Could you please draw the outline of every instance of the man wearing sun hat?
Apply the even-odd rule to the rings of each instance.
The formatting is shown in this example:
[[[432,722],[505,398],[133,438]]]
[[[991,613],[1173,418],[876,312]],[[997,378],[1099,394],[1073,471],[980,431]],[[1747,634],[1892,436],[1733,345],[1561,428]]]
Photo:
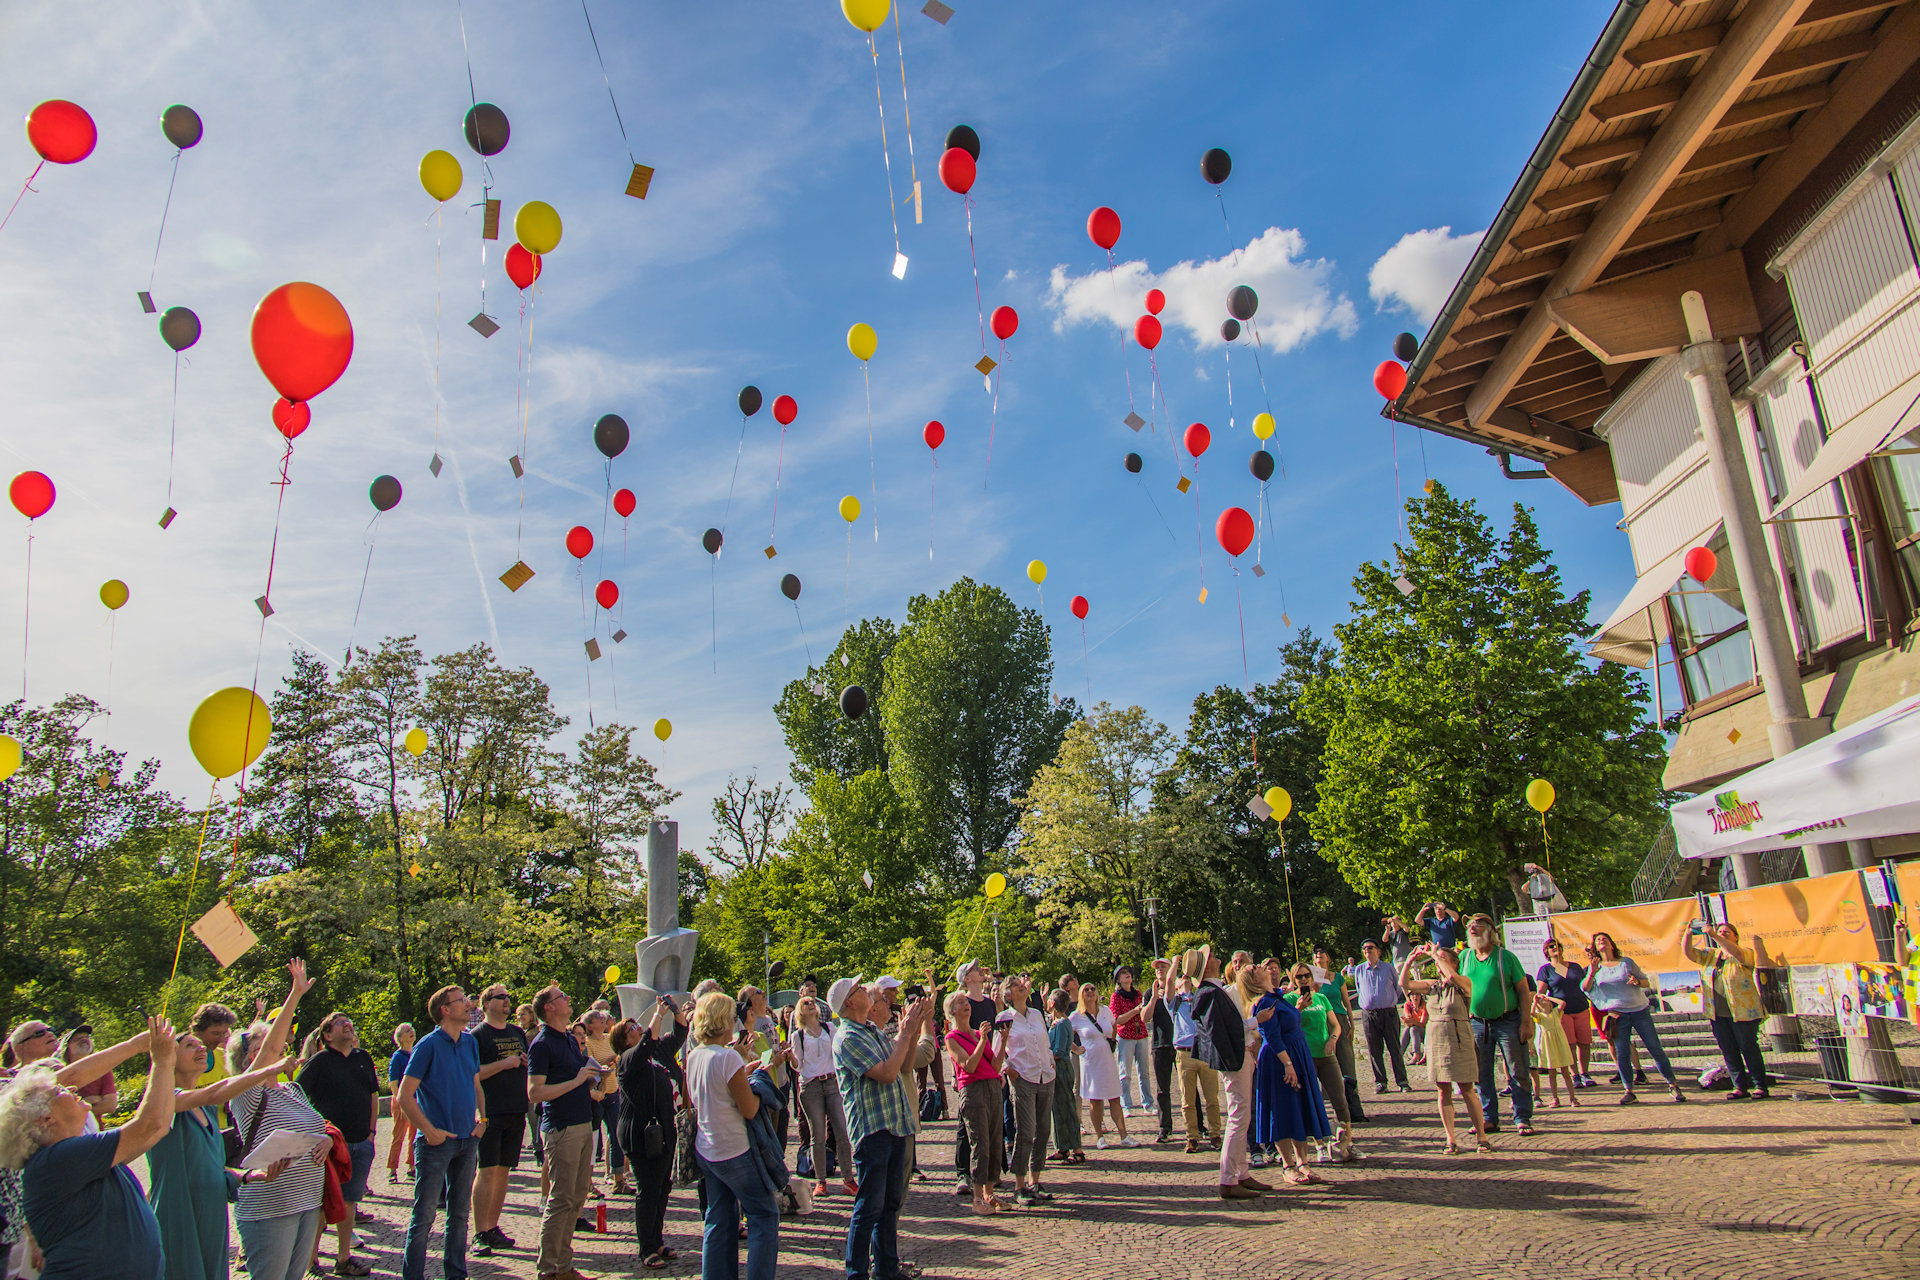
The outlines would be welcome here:
[[[836,1020],[834,1056],[837,1079],[845,1105],[850,1140],[854,1149],[854,1173],[858,1188],[851,1211],[845,1254],[847,1280],[896,1280],[905,1274],[898,1255],[898,1219],[904,1196],[908,1141],[914,1131],[915,1114],[907,1069],[920,1039],[920,1029],[931,1014],[932,1000],[922,997],[904,1011],[895,1043],[867,1021],[872,998],[859,977],[838,979],[829,989],[826,1003]]]
[[[1218,1147],[1222,1131],[1219,1072],[1195,1055],[1194,1044],[1199,1030],[1192,1016],[1193,998],[1205,969],[1210,947],[1186,950],[1179,958],[1180,983],[1171,1002],[1175,1031],[1176,1058],[1187,1153],[1197,1153],[1208,1140],[1201,1137],[1202,1131],[1211,1136],[1211,1145]],[[1204,1100],[1204,1121],[1201,1110]]]

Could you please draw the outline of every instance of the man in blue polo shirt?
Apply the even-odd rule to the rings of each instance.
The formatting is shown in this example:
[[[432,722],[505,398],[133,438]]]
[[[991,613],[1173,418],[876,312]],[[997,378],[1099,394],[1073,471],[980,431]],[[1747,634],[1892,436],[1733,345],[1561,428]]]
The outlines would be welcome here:
[[[402,1280],[425,1280],[426,1252],[443,1186],[448,1214],[443,1249],[443,1274],[446,1280],[466,1280],[470,1200],[477,1166],[479,1140],[487,1124],[477,1042],[466,1030],[471,1004],[460,987],[450,986],[433,993],[427,1006],[436,1026],[416,1043],[394,1102],[417,1128],[412,1211],[406,1238]]]
[[[1379,942],[1369,938],[1362,943],[1363,962],[1348,970],[1355,983],[1367,1051],[1378,1094],[1388,1092],[1386,1065],[1382,1055],[1390,1056],[1395,1082],[1402,1093],[1410,1091],[1400,1039],[1399,1005],[1402,997],[1393,965],[1382,957]]]

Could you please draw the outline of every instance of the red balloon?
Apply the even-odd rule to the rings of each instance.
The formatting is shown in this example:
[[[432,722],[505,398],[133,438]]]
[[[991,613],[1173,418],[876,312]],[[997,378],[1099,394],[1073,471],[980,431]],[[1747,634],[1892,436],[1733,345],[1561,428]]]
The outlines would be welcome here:
[[[773,414],[777,422],[783,426],[790,425],[797,416],[797,403],[791,396],[781,395],[774,401]]]
[[[1019,317],[1013,307],[1001,305],[990,316],[990,325],[996,337],[1004,341],[1014,336],[1019,324]]]
[[[574,526],[567,534],[565,540],[566,550],[577,559],[583,559],[592,552],[594,542],[593,535],[585,526]]]
[[[1189,454],[1196,459],[1206,451],[1210,444],[1210,431],[1203,423],[1193,423],[1185,430],[1184,443]]]
[[[1243,509],[1236,507],[1229,507],[1222,512],[1216,521],[1216,538],[1230,556],[1237,556],[1245,551],[1255,537],[1255,523],[1253,517]]]
[[[1090,607],[1087,598],[1076,594],[1070,601],[1070,610],[1077,619],[1083,620],[1087,617]]]
[[[310,426],[311,416],[310,406],[304,402],[294,402],[284,398],[277,399],[272,409],[272,420],[275,427],[289,442]]]
[[[542,272],[542,257],[529,251],[516,242],[508,249],[505,260],[505,268],[508,276],[515,286],[523,290],[531,286]]]
[[[615,492],[612,502],[615,511],[624,518],[630,517],[636,509],[636,498],[631,490],[623,488]]]
[[[1134,334],[1138,343],[1145,349],[1153,350],[1162,338],[1162,325],[1153,315],[1143,315],[1135,321]]]
[[[45,514],[53,505],[56,495],[55,486],[49,477],[37,471],[25,471],[15,476],[9,487],[9,496],[13,506],[23,515],[30,520]]]
[[[275,389],[290,402],[308,401],[334,383],[346,369],[353,351],[353,330],[346,310],[330,292],[312,283],[296,282],[277,287],[258,303],[251,322],[251,344],[258,366]]]
[[[1121,220],[1116,211],[1109,207],[1101,206],[1092,211],[1087,222],[1087,230],[1090,238],[1097,246],[1110,251],[1115,245],[1121,233]]]
[[[613,580],[602,580],[597,585],[594,592],[596,601],[604,609],[613,609],[618,602],[620,593],[618,585]]]
[[[26,128],[30,144],[43,160],[59,164],[72,164],[84,159],[93,151],[97,142],[97,128],[85,109],[69,101],[55,99],[41,102],[27,117]]]
[[[1164,293],[1156,288],[1148,291],[1145,300],[1146,309],[1151,314],[1157,316],[1164,308],[1166,301]]]
[[[1686,573],[1700,583],[1705,584],[1711,579],[1717,568],[1717,555],[1709,547],[1700,546],[1689,549],[1684,558],[1684,565]]]
[[[928,421],[923,431],[923,437],[929,448],[937,450],[944,441],[946,434],[943,424],[936,420]]]
[[[977,174],[975,158],[962,147],[947,148],[939,163],[939,174],[944,185],[957,194],[966,195],[974,184]]]
[[[1407,383],[1407,369],[1397,361],[1388,360],[1383,362],[1374,370],[1373,383],[1378,393],[1388,400],[1397,399],[1405,390]]]

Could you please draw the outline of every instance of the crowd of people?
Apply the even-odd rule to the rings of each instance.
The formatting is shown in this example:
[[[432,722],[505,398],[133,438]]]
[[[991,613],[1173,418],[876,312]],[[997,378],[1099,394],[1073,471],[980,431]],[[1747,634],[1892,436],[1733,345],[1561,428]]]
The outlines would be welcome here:
[[[983,1217],[1052,1201],[1050,1169],[1087,1163],[1086,1128],[1096,1149],[1174,1143],[1216,1162],[1219,1197],[1256,1201],[1289,1186],[1324,1182],[1321,1167],[1362,1160],[1354,1126],[1367,1122],[1357,1069],[1363,1047],[1376,1092],[1412,1091],[1409,1069],[1425,1067],[1449,1153],[1492,1152],[1507,1097],[1516,1134],[1532,1133],[1539,1092],[1575,1108],[1590,1087],[1595,1028],[1611,1049],[1622,1105],[1638,1101],[1637,1039],[1676,1103],[1686,1099],[1652,1020],[1649,977],[1602,932],[1591,936],[1577,962],[1552,938],[1533,972],[1498,941],[1493,920],[1431,902],[1408,925],[1390,916],[1356,962],[1340,967],[1325,949],[1293,964],[1200,946],[1095,983],[1065,973],[1053,984],[963,961],[945,992],[934,979],[806,979],[775,1008],[756,986],[729,995],[711,981],[622,1019],[602,1000],[577,1015],[569,994],[551,985],[518,1006],[507,987],[439,989],[426,1003],[427,1030],[395,1026],[384,1081],[349,1016],[331,1011],[289,1052],[300,1002],[312,985],[301,960],[289,964],[287,995],[272,1019],[204,1004],[182,1032],[157,1017],[124,1043],[95,1050],[90,1030],[23,1021],[9,1035],[0,1101],[0,1228],[5,1278],[226,1280],[238,1249],[252,1280],[372,1273],[354,1246],[377,1157],[383,1090],[392,1090],[385,1174],[392,1189],[412,1188],[401,1278],[423,1280],[436,1230],[443,1276],[465,1276],[469,1257],[522,1249],[500,1226],[510,1176],[530,1151],[539,1168],[541,1217],[534,1272],[543,1280],[579,1280],[573,1246],[601,1176],[631,1201],[638,1265],[661,1271],[679,1256],[663,1234],[673,1188],[691,1188],[701,1209],[700,1273],[709,1280],[772,1280],[783,1219],[838,1193],[850,1201],[844,1259],[849,1280],[920,1275],[900,1253],[898,1224],[909,1186],[928,1177],[915,1148],[921,1125],[957,1116],[952,1189]],[[1751,951],[1731,926],[1694,927],[1680,941],[1702,973],[1703,1005],[1739,1099],[1768,1096]],[[148,1076],[132,1119],[103,1128],[119,1106],[114,1070],[145,1054]],[[127,1166],[144,1154],[150,1174],[145,1188]]]

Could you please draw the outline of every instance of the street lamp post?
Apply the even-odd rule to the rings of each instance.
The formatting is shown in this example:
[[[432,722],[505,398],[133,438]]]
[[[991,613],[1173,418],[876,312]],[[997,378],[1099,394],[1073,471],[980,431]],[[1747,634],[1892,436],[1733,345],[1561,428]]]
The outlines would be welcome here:
[[[1160,901],[1157,897],[1146,897],[1143,901],[1149,920],[1154,955],[1158,958],[1160,950],[1157,933],[1157,911]]]
[[[991,916],[994,931],[996,964],[995,969],[996,973],[1001,972],[1002,968],[999,924],[1001,918],[999,913],[995,913]]]

